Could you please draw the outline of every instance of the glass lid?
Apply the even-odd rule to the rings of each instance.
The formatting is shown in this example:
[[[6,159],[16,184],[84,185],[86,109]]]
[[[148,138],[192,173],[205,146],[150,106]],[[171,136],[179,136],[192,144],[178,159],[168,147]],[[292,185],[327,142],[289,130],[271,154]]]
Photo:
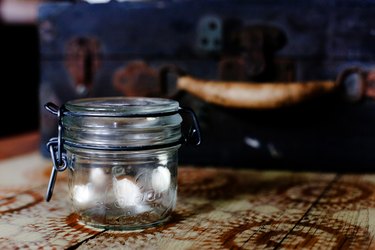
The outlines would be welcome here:
[[[85,98],[68,101],[65,105],[65,109],[72,115],[95,116],[120,116],[124,117],[139,116],[156,116],[178,111],[179,105],[177,101],[162,98],[144,97],[99,97],[95,98]]]

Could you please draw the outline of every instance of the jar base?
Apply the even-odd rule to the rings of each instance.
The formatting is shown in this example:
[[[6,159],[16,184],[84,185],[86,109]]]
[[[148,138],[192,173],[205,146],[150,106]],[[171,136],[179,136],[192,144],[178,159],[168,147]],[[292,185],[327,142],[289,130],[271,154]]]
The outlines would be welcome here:
[[[171,218],[170,214],[169,216],[166,217],[157,221],[147,223],[137,224],[105,224],[90,220],[86,220],[80,216],[79,217],[79,222],[85,225],[96,228],[109,230],[122,231],[132,231],[146,229],[148,228],[160,226],[168,222]]]

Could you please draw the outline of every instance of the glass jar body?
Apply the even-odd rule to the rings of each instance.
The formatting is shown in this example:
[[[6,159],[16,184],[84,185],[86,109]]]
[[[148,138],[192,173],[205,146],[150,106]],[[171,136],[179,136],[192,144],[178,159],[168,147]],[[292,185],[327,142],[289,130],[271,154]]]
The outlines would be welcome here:
[[[159,224],[167,220],[175,208],[177,196],[177,181],[178,151],[179,145],[175,146],[157,149],[133,151],[115,151],[79,148],[66,146],[67,158],[69,173],[69,191],[71,199],[72,207],[79,216],[81,221],[85,224],[100,228],[125,230],[143,228]]]
[[[47,148],[50,153],[53,165],[45,199],[50,200],[52,196],[57,173],[69,169],[69,191],[73,210],[77,213],[83,223],[96,227],[108,229],[129,230],[143,228],[162,223],[169,218],[176,205],[178,154],[178,150],[182,143],[191,143],[197,145],[201,142],[199,128],[194,112],[187,108],[180,108],[177,101],[159,98],[135,97],[100,97],[72,100],[59,107],[52,103],[47,103],[45,108],[58,117],[58,137],[51,138],[47,144]],[[182,134],[182,124],[183,120],[181,114],[189,115],[193,124],[190,128],[185,127],[186,133]]]

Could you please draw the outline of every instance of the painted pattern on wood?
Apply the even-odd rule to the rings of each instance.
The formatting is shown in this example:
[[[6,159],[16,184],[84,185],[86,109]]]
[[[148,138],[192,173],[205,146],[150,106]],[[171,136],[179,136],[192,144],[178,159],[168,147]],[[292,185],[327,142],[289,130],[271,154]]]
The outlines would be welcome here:
[[[261,249],[341,249],[362,249],[375,248],[373,241],[375,233],[375,175],[344,175],[300,172],[247,170],[243,169],[203,168],[185,166],[179,168],[179,189],[177,207],[171,219],[165,225],[134,231],[111,231],[93,228],[81,224],[77,215],[71,212],[69,203],[67,179],[63,174],[59,177],[53,199],[47,204],[44,199],[50,166],[48,160],[35,153],[0,162],[0,249],[62,249],[70,247],[80,249]]]

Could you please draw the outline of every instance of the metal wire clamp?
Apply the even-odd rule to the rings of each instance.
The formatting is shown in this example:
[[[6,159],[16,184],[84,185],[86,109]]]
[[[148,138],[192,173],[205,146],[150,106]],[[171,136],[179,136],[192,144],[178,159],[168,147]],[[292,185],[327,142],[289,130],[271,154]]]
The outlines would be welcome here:
[[[50,139],[46,145],[50,153],[53,165],[47,190],[46,195],[46,200],[47,202],[51,199],[57,176],[57,172],[63,172],[67,167],[67,160],[66,156],[63,152],[62,132],[61,117],[62,109],[56,105],[52,103],[48,103],[44,106],[47,110],[58,117],[58,137],[54,137]]]

